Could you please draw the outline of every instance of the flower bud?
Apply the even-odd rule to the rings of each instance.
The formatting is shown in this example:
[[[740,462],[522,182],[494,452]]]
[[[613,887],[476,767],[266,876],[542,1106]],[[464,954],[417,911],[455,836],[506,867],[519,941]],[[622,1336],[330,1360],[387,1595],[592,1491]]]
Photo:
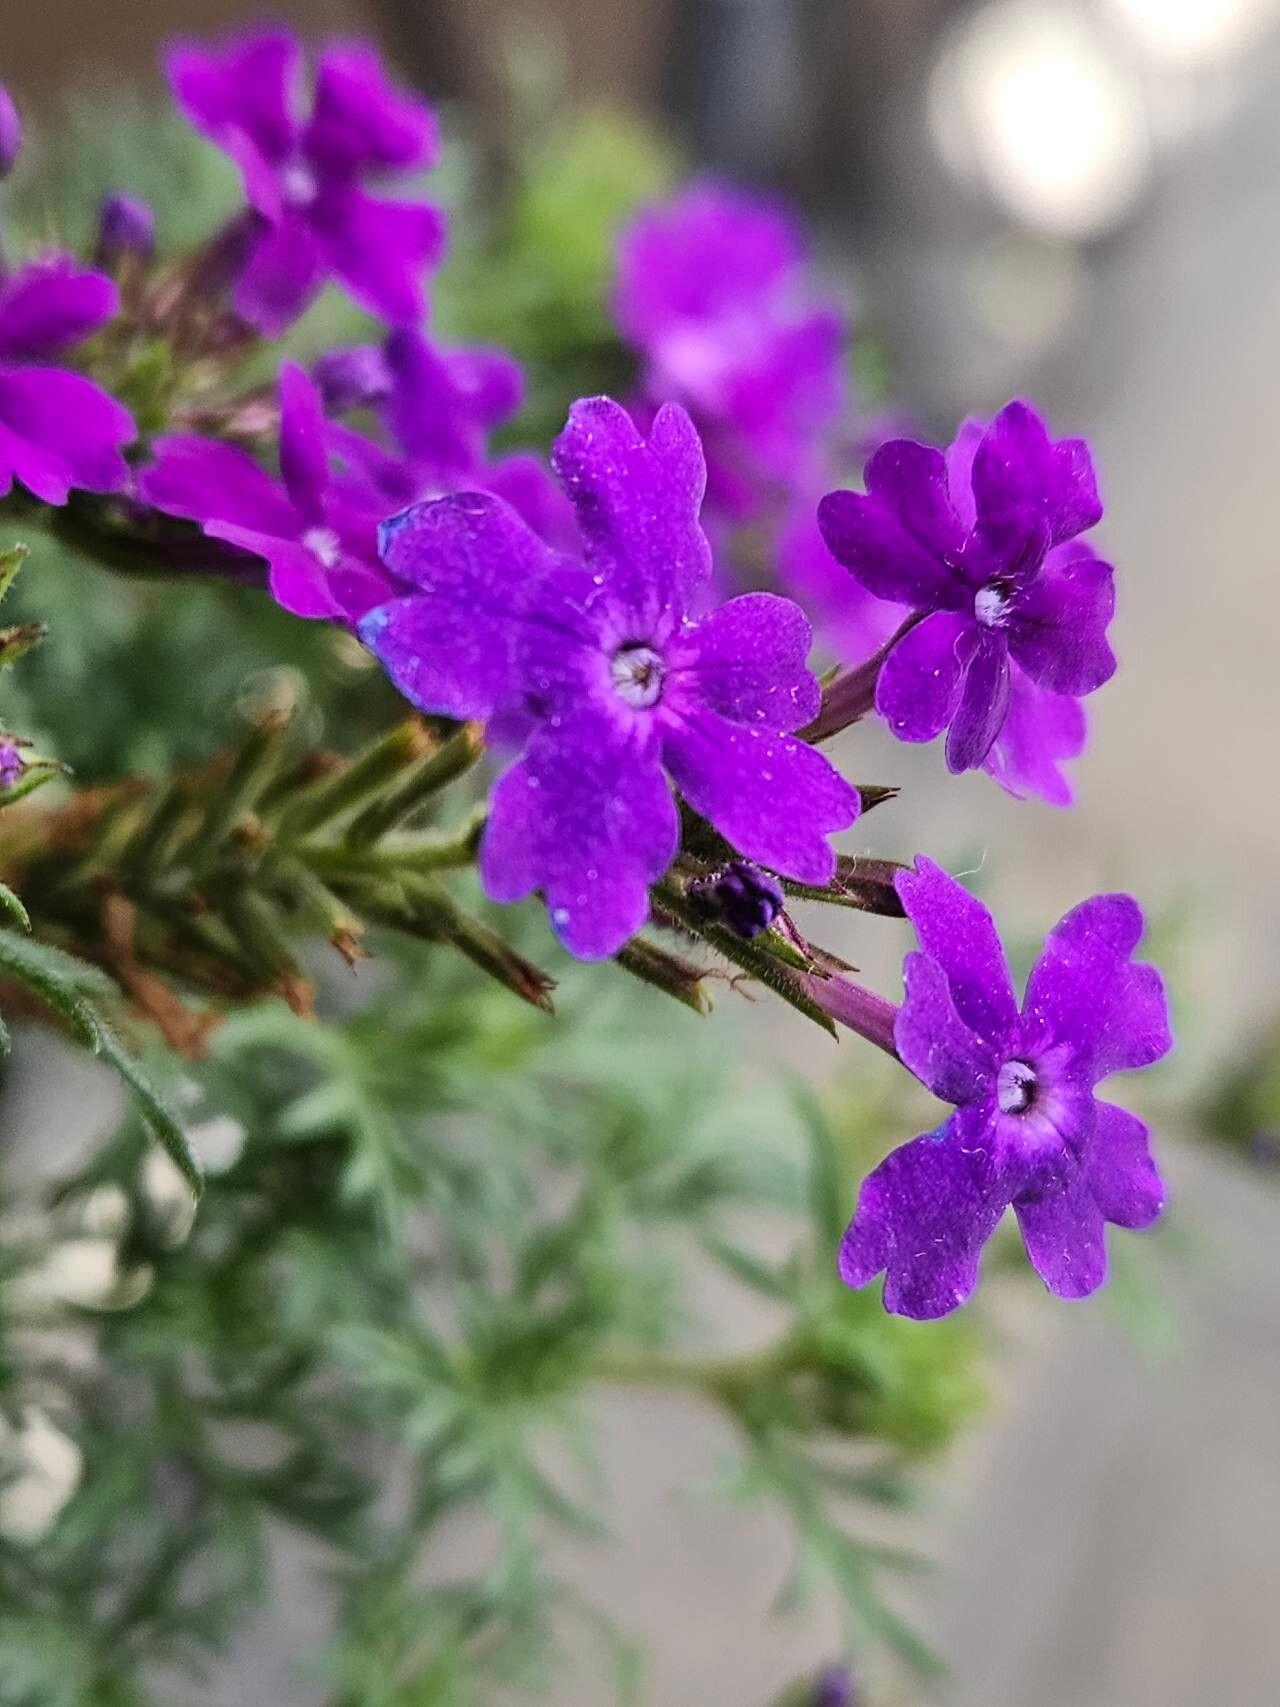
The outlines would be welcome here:
[[[97,241],[94,259],[97,266],[106,270],[117,268],[127,257],[148,261],[154,252],[155,218],[151,205],[140,199],[123,193],[114,193],[104,198],[100,209]]]
[[[325,352],[314,362],[313,375],[320,390],[326,411],[335,414],[366,406],[385,397],[391,388],[391,376],[383,350],[373,346],[357,346]]]
[[[854,1676],[850,1668],[844,1665],[834,1664],[824,1670],[816,1679],[810,1698],[812,1707],[857,1707],[858,1694]]]
[[[22,126],[18,112],[4,85],[0,83],[0,178],[6,177],[13,167],[20,152],[22,143]]]
[[[26,762],[17,744],[11,739],[0,739],[0,791],[9,789],[21,778],[26,768]]]
[[[751,939],[770,927],[785,905],[783,891],[775,879],[747,861],[734,860],[714,875],[690,884],[687,892],[690,900],[701,913],[741,938]]]

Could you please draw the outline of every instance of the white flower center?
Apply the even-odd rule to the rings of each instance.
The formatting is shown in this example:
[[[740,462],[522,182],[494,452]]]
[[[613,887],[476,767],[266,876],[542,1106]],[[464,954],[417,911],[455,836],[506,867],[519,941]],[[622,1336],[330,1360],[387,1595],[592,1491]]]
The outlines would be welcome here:
[[[331,528],[316,527],[309,530],[303,535],[302,543],[327,571],[338,567],[342,557],[342,548],[337,535]]]
[[[665,673],[665,665],[659,653],[650,646],[643,644],[632,644],[620,648],[611,659],[611,675],[615,692],[630,708],[641,709],[652,707],[661,697]]]
[[[1000,1068],[997,1079],[997,1101],[1002,1114],[1021,1114],[1027,1110],[1035,1098],[1037,1087],[1037,1076],[1034,1069],[1027,1063],[1016,1059],[1007,1061]]]
[[[1012,601],[1009,587],[1005,583],[993,582],[980,588],[974,596],[974,616],[980,625],[990,628],[998,626],[1007,615]]]
[[[294,161],[284,167],[280,179],[281,189],[285,202],[296,208],[306,208],[316,200],[319,186],[315,174],[309,166],[301,161]]]

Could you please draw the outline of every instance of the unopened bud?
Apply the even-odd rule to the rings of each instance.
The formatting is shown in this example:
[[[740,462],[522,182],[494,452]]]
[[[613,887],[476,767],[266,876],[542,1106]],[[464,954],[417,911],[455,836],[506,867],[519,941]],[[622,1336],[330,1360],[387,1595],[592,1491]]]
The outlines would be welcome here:
[[[16,162],[22,146],[22,125],[17,109],[3,84],[0,84],[0,178],[7,176]]]
[[[858,1696],[853,1672],[845,1665],[832,1665],[824,1670],[816,1680],[810,1697],[811,1707],[856,1707]]]
[[[101,206],[94,261],[97,266],[106,270],[114,269],[127,259],[149,260],[154,251],[155,217],[150,205],[141,199],[122,193],[107,195]]]
[[[26,769],[26,762],[18,746],[10,739],[0,739],[0,790],[7,790],[20,780]]]
[[[704,917],[720,924],[737,936],[749,940],[770,927],[784,907],[784,893],[778,881],[748,861],[734,860],[714,875],[690,884],[687,891],[689,900]]]

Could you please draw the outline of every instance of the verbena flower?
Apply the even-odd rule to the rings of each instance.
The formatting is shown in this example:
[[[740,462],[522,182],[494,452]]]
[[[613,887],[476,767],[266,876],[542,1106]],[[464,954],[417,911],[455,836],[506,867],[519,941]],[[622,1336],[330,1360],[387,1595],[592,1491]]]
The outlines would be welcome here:
[[[490,740],[522,751],[497,784],[480,853],[481,876],[492,899],[510,903],[540,889],[554,929],[569,951],[587,960],[613,954],[647,918],[649,885],[663,875],[678,851],[679,821],[668,780],[747,858],[805,882],[826,883],[835,866],[826,836],[854,821],[859,797],[814,749],[790,737],[817,709],[819,688],[806,667],[810,627],[796,605],[769,593],[734,598],[697,623],[687,615],[706,595],[711,554],[697,521],[706,473],[699,438],[684,410],[672,404],[659,411],[647,441],[618,403],[598,398],[576,402],[554,450],[553,463],[577,512],[582,538],[580,557],[553,552],[500,498],[470,493],[416,507],[383,526],[383,561],[415,591],[367,615],[359,630],[403,693],[422,710],[489,721]]]
[[[285,32],[265,31],[234,38],[217,51],[182,42],[169,50],[166,69],[176,100],[193,126],[230,156],[241,170],[255,225],[234,295],[238,313],[271,336],[280,332],[304,309],[328,279],[335,278],[363,308],[394,323],[417,323],[424,311],[422,273],[442,259],[445,217],[434,205],[372,197],[364,183],[430,165],[438,153],[438,130],[431,108],[392,87],[374,51],[357,43],[330,44],[318,56],[310,114],[304,118],[296,100],[302,49],[295,38]]]
[[[1095,1096],[1095,1085],[1116,1071],[1151,1065],[1171,1048],[1165,993],[1157,970],[1130,959],[1144,929],[1138,904],[1126,895],[1099,895],[1074,908],[1052,931],[1032,972],[1020,1013],[999,939],[988,911],[935,864],[920,856],[914,872],[901,872],[896,886],[922,946],[904,964],[905,999],[893,1026],[896,1052],[912,1072],[955,1110],[938,1129],[895,1150],[865,1181],[839,1256],[841,1278],[856,1288],[886,1270],[884,1297],[888,1310],[921,1319],[945,1315],[967,1299],[976,1284],[981,1249],[1012,1204],[1030,1259],[1050,1290],[1062,1297],[1082,1297],[1099,1287],[1106,1275],[1105,1224],[1145,1228],[1162,1209],[1163,1186],[1149,1153],[1147,1128],[1136,1116]]]
[[[803,233],[787,209],[768,197],[713,180],[695,183],[668,202],[642,210],[620,237],[614,311],[621,334],[644,356],[643,385],[651,398],[678,398],[693,414],[708,449],[709,501],[736,518],[752,513],[765,489],[798,487],[815,474],[822,436],[842,411],[844,320],[837,308],[817,295]]]
[[[317,387],[301,369],[287,363],[280,371],[280,478],[273,478],[241,447],[194,435],[174,435],[156,440],[153,462],[138,477],[139,496],[158,511],[197,522],[205,534],[263,558],[268,565],[271,595],[286,609],[300,616],[352,620],[396,590],[377,557],[377,518],[373,509],[355,506],[335,480],[330,464],[327,428]]]
[[[85,376],[42,364],[102,327],[116,311],[119,296],[113,283],[100,273],[83,269],[69,257],[55,256],[0,278],[0,498],[18,481],[45,503],[62,505],[73,487],[104,493],[123,486],[129,473],[119,448],[133,439],[136,431],[129,412]]]
[[[831,492],[818,507],[821,529],[833,554],[868,591],[918,613],[922,619],[892,648],[878,679],[875,705],[899,739],[926,742],[947,729],[946,761],[953,773],[986,765],[1015,789],[1054,793],[1045,777],[1084,740],[1079,716],[1040,696],[1076,698],[1101,687],[1117,667],[1105,634],[1114,609],[1112,569],[1075,537],[1095,525],[1102,513],[1087,446],[1080,440],[1052,441],[1031,406],[1014,401],[987,427],[968,422],[947,453],[907,439],[888,441],[868,461],[865,493]],[[1004,736],[1012,705],[1019,723]]]

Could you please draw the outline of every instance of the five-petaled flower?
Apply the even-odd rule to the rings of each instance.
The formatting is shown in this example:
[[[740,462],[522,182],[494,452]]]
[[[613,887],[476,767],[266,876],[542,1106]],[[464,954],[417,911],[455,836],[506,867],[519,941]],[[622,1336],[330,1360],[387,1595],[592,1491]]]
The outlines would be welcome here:
[[[83,269],[69,257],[55,256],[0,278],[0,498],[18,481],[46,504],[64,505],[71,488],[110,493],[125,485],[129,470],[120,450],[136,436],[133,420],[127,410],[86,377],[42,363],[100,329],[117,312],[118,296],[115,284],[101,273]]]
[[[139,496],[160,512],[198,522],[205,534],[266,560],[270,591],[278,603],[298,616],[351,621],[386,599],[396,588],[377,560],[377,512],[354,503],[331,469],[328,431],[317,388],[301,369],[286,363],[280,371],[280,479],[273,478],[242,447],[194,435],[173,435],[156,440],[153,462],[138,477]]]
[[[1105,633],[1115,608],[1111,568],[1076,537],[1096,524],[1102,513],[1088,449],[1083,440],[1052,441],[1030,405],[1013,401],[986,427],[968,421],[947,453],[905,438],[882,444],[867,464],[865,493],[833,492],[819,506],[820,527],[832,552],[866,589],[919,615],[888,655],[876,686],[876,706],[894,734],[904,741],[929,741],[947,728],[946,761],[953,773],[985,765],[1013,792],[1038,792],[1059,803],[1070,797],[1055,765],[1083,745],[1083,717],[1074,700],[1099,688],[1116,669]]]
[[[363,307],[395,324],[417,324],[424,312],[422,274],[443,257],[445,216],[432,205],[370,196],[364,182],[432,165],[439,149],[436,121],[429,107],[392,87],[374,51],[357,43],[331,43],[318,56],[310,117],[302,118],[295,99],[302,51],[294,36],[269,30],[233,39],[218,51],[183,42],[170,49],[166,66],[175,98],[192,125],[236,161],[254,218],[248,250],[236,287],[235,304],[240,315],[266,333],[276,335],[298,316],[331,276]]]
[[[359,630],[405,696],[425,711],[488,720],[490,741],[521,750],[496,786],[480,854],[481,876],[492,899],[509,902],[542,890],[554,928],[569,951],[587,960],[615,953],[647,918],[649,885],[665,874],[679,847],[679,817],[667,778],[745,857],[804,882],[826,883],[835,867],[827,836],[855,820],[859,797],[818,752],[791,736],[816,712],[819,687],[807,668],[810,625],[791,602],[765,592],[732,599],[695,623],[688,614],[706,601],[711,555],[697,519],[706,475],[699,438],[682,407],[660,409],[647,441],[618,403],[597,397],[576,403],[554,450],[553,462],[578,515],[583,551],[575,558],[551,550],[500,498],[468,493],[415,507],[383,526],[383,561],[413,592],[367,614]]]
[[[823,438],[842,410],[844,321],[838,307],[820,298],[811,279],[804,233],[789,211],[771,198],[714,180],[702,180],[667,202],[644,209],[625,230],[620,239],[614,313],[623,337],[646,358],[642,382],[653,400],[677,399],[689,408],[703,437],[708,459],[708,501],[733,519],[754,513],[766,489],[799,490],[819,476]]]
[[[896,1054],[929,1089],[956,1109],[939,1128],[894,1150],[865,1181],[839,1256],[840,1276],[856,1288],[886,1270],[884,1301],[889,1310],[921,1320],[945,1315],[967,1299],[976,1284],[981,1250],[1010,1204],[1015,1211],[1029,1257],[1051,1292],[1071,1299],[1092,1293],[1106,1277],[1105,1224],[1145,1228],[1163,1207],[1162,1183],[1149,1154],[1147,1128],[1136,1116],[1095,1096],[1094,1086],[1115,1071],[1148,1066],[1171,1048],[1165,993],[1158,971],[1131,958],[1143,930],[1142,912],[1128,895],[1098,895],[1074,908],[1052,931],[1030,976],[1020,1013],[993,920],[981,904],[933,863],[923,857],[897,878],[898,891],[922,946],[904,962],[905,999],[893,1025]]]

